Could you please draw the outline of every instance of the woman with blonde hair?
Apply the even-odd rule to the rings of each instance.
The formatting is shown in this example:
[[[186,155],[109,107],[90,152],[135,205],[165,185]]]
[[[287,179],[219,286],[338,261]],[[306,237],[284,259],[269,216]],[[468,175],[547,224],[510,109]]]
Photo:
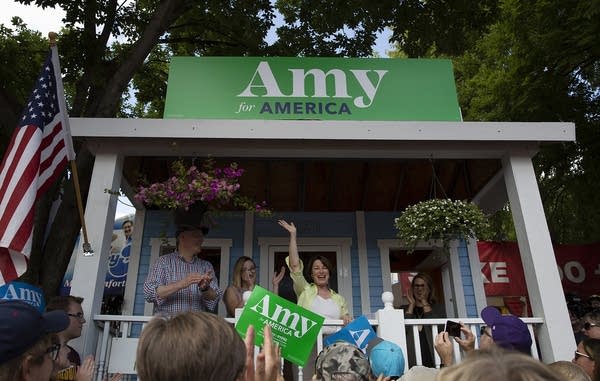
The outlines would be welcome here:
[[[445,317],[445,310],[443,305],[438,303],[435,298],[434,287],[432,278],[428,274],[420,272],[413,277],[410,288],[407,293],[408,304],[400,307],[404,310],[406,319],[428,319]],[[433,335],[431,329],[425,326],[420,326],[418,330],[420,343],[422,364],[417,364],[429,367],[434,367]],[[416,365],[416,357],[414,351],[414,340],[412,327],[407,326],[407,334],[408,358],[410,366]]]
[[[257,270],[255,262],[250,257],[242,256],[236,262],[233,269],[233,273],[230,286],[225,290],[224,297],[224,301],[227,312],[227,317],[235,317],[235,309],[239,308],[243,308],[244,304],[242,296],[245,291],[252,291],[256,284]]]

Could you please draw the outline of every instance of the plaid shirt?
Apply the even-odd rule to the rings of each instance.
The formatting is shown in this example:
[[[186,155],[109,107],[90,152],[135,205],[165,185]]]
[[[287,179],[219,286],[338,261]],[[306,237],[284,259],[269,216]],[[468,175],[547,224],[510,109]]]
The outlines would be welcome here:
[[[216,293],[218,297],[214,300],[208,300],[202,297],[202,293],[199,289],[198,284],[193,284],[186,288],[180,290],[165,299],[160,298],[157,293],[157,287],[176,282],[184,278],[190,273],[196,272],[202,274],[210,271],[214,273],[214,269],[211,263],[195,256],[191,262],[186,262],[182,256],[177,251],[162,256],[153,264],[144,284],[144,294],[146,301],[150,302],[154,304],[154,313],[164,313],[171,314],[184,311],[206,311],[215,312],[218,303],[224,292],[219,288],[216,276],[213,276],[210,286]]]

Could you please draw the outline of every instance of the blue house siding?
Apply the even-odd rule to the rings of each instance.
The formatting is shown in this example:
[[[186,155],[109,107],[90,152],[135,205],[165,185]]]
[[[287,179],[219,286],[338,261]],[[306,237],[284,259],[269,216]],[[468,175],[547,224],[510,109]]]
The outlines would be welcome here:
[[[298,237],[348,237],[352,238],[350,266],[352,289],[353,316],[359,316],[363,313],[362,308],[360,274],[356,228],[356,214],[352,212],[328,213],[310,212],[312,213],[292,212],[290,213],[280,213],[268,218],[255,216],[253,232],[253,258],[260,271],[270,271],[265,264],[260,264],[260,249],[258,245],[258,237],[278,237],[287,238],[287,233],[277,223],[277,219],[284,219],[295,223],[298,228]],[[395,239],[393,220],[398,214],[393,212],[365,212],[366,243],[368,266],[367,272],[370,296],[369,305],[372,312],[384,307],[381,297],[383,289],[382,269],[377,239]],[[173,237],[175,232],[171,214],[165,211],[148,210],[145,215],[145,222],[142,240],[140,262],[136,284],[136,294],[134,302],[134,315],[143,315],[145,304],[143,296],[143,284],[149,272],[151,251],[150,238]],[[229,273],[231,274],[236,260],[244,254],[244,232],[245,214],[241,212],[219,214],[213,217],[214,225],[210,232],[210,238],[220,238],[231,239]],[[462,243],[459,247],[459,254],[465,297],[469,317],[477,315],[466,244]],[[220,287],[225,288],[229,283],[229,279],[225,280],[219,279]],[[268,288],[271,285],[262,285]]]
[[[375,311],[384,307],[381,299],[381,295],[384,291],[383,287],[382,270],[380,252],[379,248],[377,244],[377,240],[384,239],[392,239],[396,238],[396,232],[393,223],[394,218],[399,214],[395,212],[369,212],[365,214],[366,236],[367,254],[369,270],[370,305],[371,311]]]
[[[458,247],[458,254],[464,295],[465,301],[465,305],[467,313],[467,317],[473,318],[477,318],[478,314],[472,276],[466,243],[464,240],[461,240]]]

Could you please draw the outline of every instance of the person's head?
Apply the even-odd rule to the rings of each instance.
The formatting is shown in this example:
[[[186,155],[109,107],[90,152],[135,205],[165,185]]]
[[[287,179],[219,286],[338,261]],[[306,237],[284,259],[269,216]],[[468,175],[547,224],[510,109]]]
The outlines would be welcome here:
[[[315,367],[316,376],[318,380],[327,381],[369,381],[372,375],[370,367],[369,361],[363,352],[357,347],[345,341],[338,341],[324,348],[319,354],[316,360]]]
[[[581,325],[583,333],[587,336],[591,338],[600,339],[600,310],[594,310],[587,313],[582,317],[581,321]]]
[[[133,222],[130,220],[126,220],[122,223],[121,227],[126,238],[127,239],[129,239],[131,236],[133,232]]]
[[[318,286],[328,286],[331,274],[334,270],[332,263],[324,256],[320,255],[316,255],[311,258],[308,265],[308,269],[312,282]]]
[[[145,381],[168,381],[189,380],[201,378],[207,381],[228,381],[241,380],[244,372],[246,356],[246,350],[244,342],[234,328],[223,319],[213,314],[202,312],[185,312],[169,317],[157,316],[150,321],[142,331],[137,350],[136,361],[139,378]]]
[[[591,381],[590,377],[583,369],[583,368],[577,365],[572,362],[566,361],[556,361],[548,365],[550,369],[565,381]]]
[[[572,362],[578,365],[595,381],[600,379],[600,339],[585,338],[580,342],[579,342]]]
[[[404,374],[405,362],[404,355],[402,349],[395,343],[377,337],[370,340],[367,346],[366,353],[369,359],[372,373],[375,377],[383,375],[392,379],[397,379]]]
[[[235,263],[233,271],[232,284],[237,287],[241,287],[245,284],[255,285],[256,280],[256,265],[251,258],[246,256],[242,256]]]
[[[35,308],[26,303],[18,301],[0,301],[0,381],[22,381],[29,380],[44,381],[49,380],[60,348],[57,337],[53,334],[63,330],[69,325],[69,319],[64,311],[55,311],[42,314]]]
[[[420,299],[421,297],[425,297],[429,304],[434,304],[435,300],[433,281],[431,277],[426,273],[417,273],[414,277],[411,283],[411,287],[414,297]]]
[[[592,295],[588,298],[588,302],[590,306],[592,309],[596,309],[600,308],[600,295],[596,294],[593,295]]]
[[[83,298],[69,295],[65,296],[56,296],[50,300],[46,307],[46,311],[50,312],[51,311],[61,310],[66,312],[69,318],[70,324],[64,331],[59,333],[59,335],[65,342],[81,336],[83,326],[86,322],[82,307]]]
[[[532,342],[531,336],[527,325],[520,319],[513,315],[502,315],[496,307],[488,306],[481,311],[481,316],[486,325],[481,328],[480,348],[485,349],[496,345],[505,349],[518,351],[530,355]]]
[[[461,362],[455,365],[441,369],[436,378],[436,381],[452,381],[475,380],[498,381],[562,381],[559,376],[552,372],[545,364],[522,353],[511,351],[506,351],[497,347],[473,351]]]
[[[204,237],[208,232],[208,228],[203,226],[197,225],[179,225],[177,229],[176,236],[176,243],[177,249],[181,252],[188,252],[196,254],[201,252],[201,248],[204,241]]]

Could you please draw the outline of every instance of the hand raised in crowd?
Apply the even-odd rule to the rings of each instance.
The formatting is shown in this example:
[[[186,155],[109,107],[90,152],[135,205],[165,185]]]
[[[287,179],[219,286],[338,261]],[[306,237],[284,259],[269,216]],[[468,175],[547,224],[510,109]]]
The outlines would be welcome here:
[[[475,344],[475,336],[472,331],[461,322],[460,321],[461,327],[461,331],[464,336],[464,340],[460,337],[455,337],[456,342],[458,343],[461,349],[465,352],[470,352],[474,350]]]
[[[410,288],[407,293],[407,295],[406,295],[409,306],[414,306],[416,302],[415,299],[412,289],[413,288]]]
[[[265,324],[264,331],[264,337],[263,348],[257,357],[257,362],[255,367],[254,360],[254,350],[255,332],[253,326],[249,326],[247,331],[245,340],[246,350],[246,366],[245,381],[281,381],[281,352],[279,344],[273,343],[271,327]]]
[[[289,223],[284,220],[278,220],[278,224],[281,226],[291,234],[296,234],[297,230],[293,222]]]
[[[77,368],[77,372],[75,376],[75,381],[90,381],[94,379],[95,367],[95,360],[93,356],[89,354],[84,360],[82,364]],[[110,381],[120,381],[122,378],[122,374],[116,372],[110,379]],[[109,381],[107,375],[102,381]]]
[[[76,377],[76,381],[89,381],[93,380],[94,376],[95,361],[93,356],[89,354],[84,360],[77,370]]]
[[[441,360],[441,363],[445,365],[450,365],[454,362],[453,359],[453,344],[448,333],[444,331],[439,333],[434,340],[434,347],[436,351],[439,355]]]
[[[285,274],[285,266],[282,266],[280,271],[279,273],[275,272],[273,278],[272,282],[273,288],[273,292],[278,295],[279,289],[279,285]]]
[[[347,315],[342,316],[343,324],[344,326],[350,323],[353,319],[349,314],[345,314]]]

